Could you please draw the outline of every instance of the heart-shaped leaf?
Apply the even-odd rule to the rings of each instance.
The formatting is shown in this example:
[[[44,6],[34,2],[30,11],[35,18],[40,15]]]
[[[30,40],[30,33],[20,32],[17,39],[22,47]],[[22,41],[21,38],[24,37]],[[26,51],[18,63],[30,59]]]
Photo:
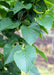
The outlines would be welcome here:
[[[42,27],[43,25],[46,29],[50,29],[52,26],[53,21],[52,17],[49,16],[49,15],[46,15],[42,16],[38,18],[37,17],[37,21]]]
[[[39,32],[34,30],[34,29],[23,26],[21,27],[22,35],[27,42],[28,44],[32,45],[36,40],[39,35]]]
[[[24,50],[21,50],[15,53],[14,58],[15,61],[20,70],[21,70],[26,73],[28,73],[31,69],[33,65],[37,55],[36,54],[35,48],[32,46],[26,46]]]

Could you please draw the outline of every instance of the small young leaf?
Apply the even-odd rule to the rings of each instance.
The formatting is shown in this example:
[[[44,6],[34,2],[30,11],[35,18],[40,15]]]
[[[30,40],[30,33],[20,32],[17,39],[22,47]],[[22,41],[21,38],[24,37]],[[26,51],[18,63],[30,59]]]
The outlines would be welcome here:
[[[54,22],[53,20],[52,28],[54,29]]]
[[[48,61],[48,60],[44,53],[45,52],[43,52],[37,48],[37,47],[33,45],[35,47],[37,54],[40,54],[46,61],[47,63]]]
[[[43,26],[40,26],[40,27],[44,32],[48,34],[48,33],[47,29]]]
[[[43,12],[40,12],[34,9],[33,10],[34,12],[39,14],[43,14]]]

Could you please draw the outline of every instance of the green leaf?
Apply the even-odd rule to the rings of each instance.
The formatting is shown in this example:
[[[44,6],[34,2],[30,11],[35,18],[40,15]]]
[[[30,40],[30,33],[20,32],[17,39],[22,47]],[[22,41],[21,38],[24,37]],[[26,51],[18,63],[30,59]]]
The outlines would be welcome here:
[[[37,14],[32,10],[31,9],[28,13],[28,19],[32,22],[36,21],[35,20],[34,18],[35,18]]]
[[[14,10],[14,14],[15,14],[20,11],[20,10],[24,8],[28,10],[32,7],[32,4],[30,3],[26,5],[22,4],[24,3],[18,2],[17,2],[14,7],[13,12]]]
[[[3,18],[7,17],[6,16],[7,12],[5,9],[1,8],[0,9],[0,19]]]
[[[48,1],[54,4],[54,0],[46,0]]]
[[[51,29],[53,21],[53,19],[48,15],[42,15],[42,16],[36,19],[38,23],[42,26],[43,26],[47,29]]]
[[[11,63],[14,59],[14,53],[19,50],[21,49],[19,45],[16,45],[13,49],[10,45],[4,48],[4,49],[5,54],[6,52],[8,53],[3,55],[7,56],[7,58],[5,58],[5,64]],[[5,52],[5,50],[7,50],[8,48],[8,51]]]
[[[54,19],[54,9],[52,8],[47,10],[46,10],[45,14],[49,15],[51,17]]]
[[[43,12],[40,12],[34,9],[33,10],[34,12],[38,14],[43,14]]]
[[[9,75],[22,75],[19,73],[21,73],[19,69],[13,61],[12,63],[10,63],[7,65],[6,66],[7,70],[9,73]],[[4,74],[3,72],[4,75],[8,75],[8,74]]]
[[[36,53],[35,48],[32,46],[28,46],[30,45],[26,46],[24,50],[19,51],[15,53],[14,58],[16,64],[19,68],[21,70],[26,73],[28,73],[31,69],[37,56]]]
[[[54,4],[54,0],[43,0],[47,3],[53,5]]]
[[[0,31],[2,31],[6,29],[12,29],[17,27],[22,23],[19,21],[13,22],[12,20],[8,18],[5,18],[1,20],[0,23]]]
[[[37,3],[37,4],[43,13],[44,12],[45,12],[47,8],[46,4],[45,4],[44,0],[38,0]]]
[[[10,5],[5,1],[0,1],[0,5],[2,5],[10,9]]]
[[[10,44],[6,44],[3,49],[4,52],[4,56],[5,60],[6,61],[9,55],[13,48]]]
[[[20,43],[20,42],[24,43],[26,41],[21,37],[20,36],[20,35],[14,33],[15,29],[8,29],[10,30],[6,30],[2,31],[2,34],[6,36],[8,39],[4,40],[5,45],[7,43],[11,45],[13,45],[17,43],[17,42]],[[3,45],[3,41],[1,41],[0,45]],[[14,38],[13,39],[13,37],[14,37]]]
[[[48,32],[46,28],[40,25],[40,27],[44,32],[48,34]]]
[[[36,31],[40,32],[41,31],[40,26],[36,23],[32,22],[30,26],[30,28],[34,29]]]
[[[54,22],[53,20],[52,28],[54,29]]]
[[[48,8],[51,8],[54,4],[54,0],[44,0]]]
[[[16,65],[15,62],[14,62],[4,65],[4,63],[0,61],[0,75],[21,75],[21,71],[19,69]]]
[[[9,29],[13,29],[17,27],[20,27],[18,26],[22,23],[19,21],[15,21],[17,22],[13,22],[6,28]]]
[[[28,44],[32,45],[36,40],[39,35],[39,32],[34,30],[34,29],[26,27],[27,26],[23,26],[21,27],[22,35],[27,42]]]
[[[46,39],[46,36],[43,31],[41,31],[41,35]]]
[[[31,70],[30,73],[30,75],[40,75],[40,74],[36,66],[34,65]]]
[[[33,45],[35,47],[37,54],[40,54],[46,61],[47,63],[48,61],[48,60],[44,53],[45,52],[43,52],[37,48],[37,47]]]
[[[41,32],[41,26],[36,23],[31,23],[30,28],[32,28],[34,30],[39,32],[39,36],[40,36],[42,40],[42,36],[40,35],[42,35],[46,38],[45,34],[44,34],[42,30]],[[44,27],[43,29],[46,31],[46,29]],[[43,26],[42,25],[42,27],[43,27]]]

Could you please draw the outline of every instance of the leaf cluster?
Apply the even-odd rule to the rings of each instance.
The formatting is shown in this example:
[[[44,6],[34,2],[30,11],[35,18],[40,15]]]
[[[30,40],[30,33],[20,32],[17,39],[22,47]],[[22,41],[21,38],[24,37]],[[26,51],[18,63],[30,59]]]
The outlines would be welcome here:
[[[33,45],[34,43],[37,39],[39,36],[42,40],[43,35],[46,38],[44,33],[48,34],[48,31],[46,30],[53,28],[54,28],[54,1],[52,0],[4,0],[0,1],[0,34],[1,32],[0,37],[0,47],[3,48],[3,54],[0,53],[0,75],[19,75],[22,73],[19,71],[23,71],[25,73],[29,73],[31,75],[36,75],[36,74],[40,75],[39,71],[38,70],[34,65],[34,63],[37,57],[37,54],[40,54],[48,63],[48,61],[44,53],[35,46]]]

